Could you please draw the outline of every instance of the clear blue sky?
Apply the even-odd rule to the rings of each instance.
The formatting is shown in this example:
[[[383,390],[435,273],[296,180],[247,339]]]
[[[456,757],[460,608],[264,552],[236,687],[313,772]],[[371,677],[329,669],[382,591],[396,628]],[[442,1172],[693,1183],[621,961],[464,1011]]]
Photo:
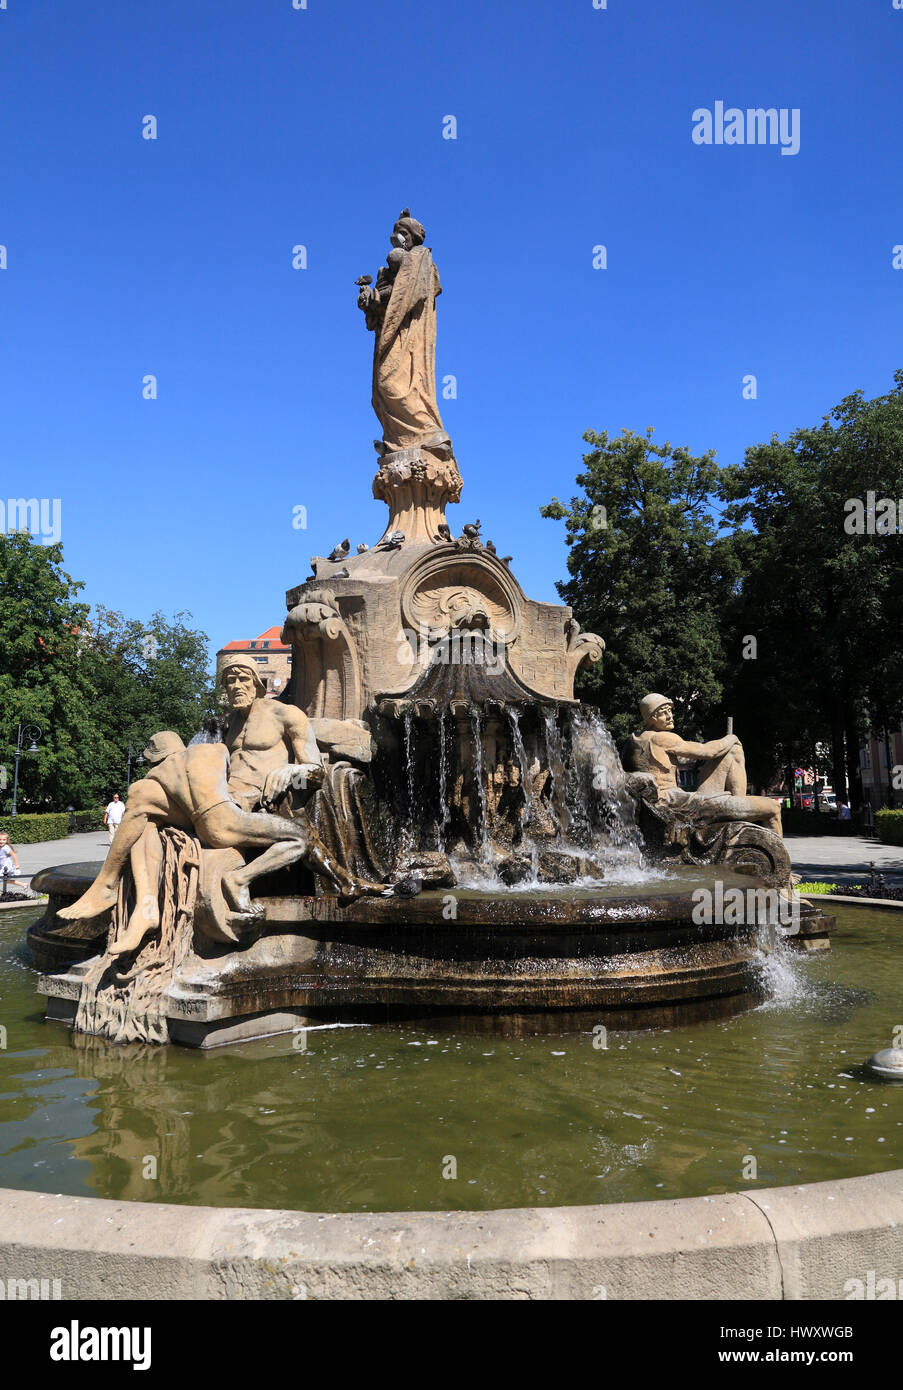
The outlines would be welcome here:
[[[217,646],[282,621],[285,589],[307,577],[309,555],[380,536],[386,508],[370,497],[377,423],[369,405],[372,340],[356,307],[355,278],[380,266],[393,220],[405,204],[425,225],[440,273],[438,372],[458,377],[458,400],[441,403],[466,485],[452,528],[478,515],[532,597],[550,599],[566,567],[563,528],[537,515],[551,495],[571,496],[585,429],[639,428],[735,462],[748,444],[814,422],[852,389],[883,393],[903,360],[903,273],[892,270],[892,246],[903,242],[903,13],[889,0],[613,0],[601,11],[588,0],[312,0],[300,11],[289,0],[9,1],[0,14],[0,241],[9,251],[0,279],[0,496],[61,497],[66,569],[87,582],[85,597],[140,617],[187,608]],[[695,146],[691,112],[725,105],[800,108],[801,149],[794,157],[773,146]],[[741,377],[758,376],[758,400],[742,400]],[[291,248],[308,246],[308,270],[292,270]],[[157,375],[159,399],[142,400],[142,377]],[[144,115],[157,116],[158,140],[141,139]],[[592,269],[592,247],[607,246],[608,270]],[[442,139],[443,116],[457,117],[458,140]],[[292,529],[293,507],[307,507],[308,530]]]

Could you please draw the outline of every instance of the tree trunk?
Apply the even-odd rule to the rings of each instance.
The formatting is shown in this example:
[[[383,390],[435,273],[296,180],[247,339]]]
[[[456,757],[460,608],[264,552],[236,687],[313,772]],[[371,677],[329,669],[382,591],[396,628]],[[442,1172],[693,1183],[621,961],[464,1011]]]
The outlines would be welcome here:
[[[842,802],[847,802],[847,784],[844,754],[844,734],[842,718],[838,715],[832,720],[831,731],[832,771],[833,789],[836,795],[838,807]]]
[[[862,811],[863,797],[860,764],[860,739],[857,721],[852,710],[847,706],[844,719],[845,727],[848,777],[851,810]]]
[[[884,737],[887,777],[887,806],[893,809],[895,802],[893,787],[893,758],[891,746],[891,739],[889,731],[886,727],[884,733]]]

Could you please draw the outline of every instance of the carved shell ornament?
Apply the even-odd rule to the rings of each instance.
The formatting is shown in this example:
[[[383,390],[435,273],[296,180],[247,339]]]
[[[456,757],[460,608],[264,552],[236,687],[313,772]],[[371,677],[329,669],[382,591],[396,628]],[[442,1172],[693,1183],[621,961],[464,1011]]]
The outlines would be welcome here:
[[[493,616],[496,620],[495,624],[497,628],[507,615],[507,610],[501,606],[490,602],[484,595],[474,588],[462,587],[421,593],[418,597],[423,602],[434,605],[434,610],[440,617],[440,622],[435,625],[445,628],[490,628]]]
[[[451,564],[446,563],[443,567],[424,576],[405,597],[404,612],[411,625],[418,629],[426,629],[437,635],[455,630],[479,630],[491,632],[507,643],[514,641],[519,624],[516,610],[506,589],[488,570],[472,565]]]

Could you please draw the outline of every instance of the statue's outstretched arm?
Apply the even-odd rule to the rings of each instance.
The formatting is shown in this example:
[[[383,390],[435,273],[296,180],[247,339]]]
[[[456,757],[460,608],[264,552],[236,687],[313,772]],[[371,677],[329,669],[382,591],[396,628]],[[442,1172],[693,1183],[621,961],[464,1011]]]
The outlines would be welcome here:
[[[667,744],[667,750],[672,756],[699,759],[707,759],[723,756],[740,741],[735,735],[727,735],[720,739],[704,743],[691,742],[683,740],[679,736],[675,736],[675,741]]]

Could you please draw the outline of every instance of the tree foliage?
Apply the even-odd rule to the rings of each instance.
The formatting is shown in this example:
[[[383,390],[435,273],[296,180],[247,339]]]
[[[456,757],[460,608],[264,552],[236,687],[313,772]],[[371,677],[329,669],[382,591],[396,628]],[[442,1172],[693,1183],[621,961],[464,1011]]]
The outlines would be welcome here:
[[[190,613],[177,613],[171,620],[156,612],[146,624],[100,606],[93,611],[77,597],[84,586],[63,571],[61,545],[43,546],[23,532],[0,536],[0,766],[5,767],[5,790],[0,786],[0,806],[8,809],[11,799],[14,755],[18,721],[39,726],[38,752],[20,758],[19,803],[20,810],[60,809],[71,803],[79,809],[108,799],[115,789],[124,794],[131,743],[133,777],[141,772],[135,759],[151,734],[163,728],[176,730],[187,742],[213,710],[206,634],[189,627]]]
[[[593,446],[576,481],[583,491],[566,506],[554,498],[541,514],[567,522],[569,580],[557,586],[580,622],[603,636],[608,647],[599,666],[580,676],[578,694],[597,702],[618,738],[636,724],[635,701],[651,689],[674,696],[683,732],[722,732],[724,723],[712,724],[717,707],[735,717],[753,783],[766,785],[780,766],[818,764],[821,749],[828,748],[834,789],[860,803],[858,748],[866,732],[899,727],[903,703],[903,371],[896,372],[892,392],[869,401],[859,391],[847,397],[818,425],[748,448],[742,463],[719,469],[711,452],[698,457],[625,430],[619,438],[590,432],[583,437]]]
[[[743,558],[743,581],[735,601],[726,614],[727,650],[737,653],[744,633],[757,636],[757,659],[733,663],[729,683],[731,698],[756,745],[775,761],[810,761],[816,741],[831,743],[834,789],[859,801],[858,747],[867,730],[898,726],[903,712],[903,647],[899,619],[903,606],[903,537],[897,530],[903,487],[903,372],[897,372],[891,393],[867,402],[860,391],[845,398],[817,427],[795,430],[784,442],[777,438],[749,449],[742,464],[723,470],[721,489]],[[881,533],[881,498],[895,502],[894,532]]]
[[[583,491],[566,506],[556,498],[540,510],[543,516],[566,521],[569,580],[557,586],[562,599],[571,607],[584,628],[598,633],[607,642],[603,660],[578,676],[578,695],[601,706],[610,728],[619,740],[637,726],[636,703],[651,690],[672,696],[681,727],[689,733],[708,724],[721,700],[724,662],[720,616],[738,575],[731,544],[720,538],[709,500],[718,487],[719,471],[712,452],[696,457],[684,448],[654,444],[651,428],[642,435],[626,430],[618,437],[588,432],[583,437],[592,447],[576,480]]]

